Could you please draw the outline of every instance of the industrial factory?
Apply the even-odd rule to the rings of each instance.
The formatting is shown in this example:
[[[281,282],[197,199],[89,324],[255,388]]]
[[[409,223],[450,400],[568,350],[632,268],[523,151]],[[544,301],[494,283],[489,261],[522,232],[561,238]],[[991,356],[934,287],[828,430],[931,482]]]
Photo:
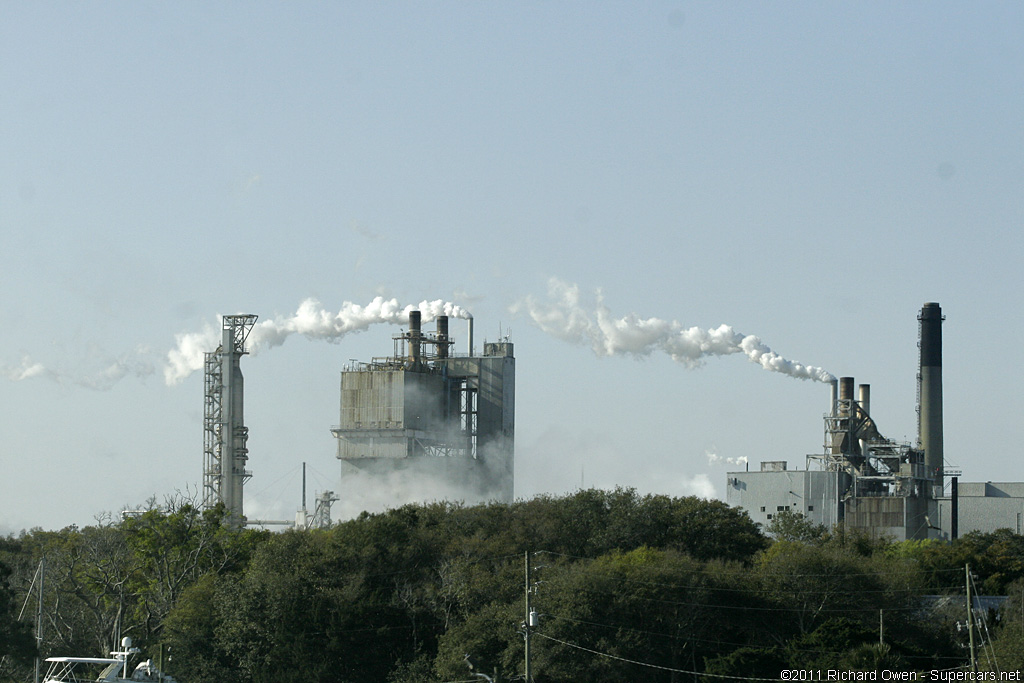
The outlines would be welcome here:
[[[423,331],[423,312],[409,309],[407,329],[393,336],[392,354],[362,362],[353,361],[341,371],[339,421],[331,428],[341,469],[341,496],[361,504],[360,496],[372,491],[376,503],[391,507],[414,501],[450,499],[472,502],[513,500],[515,380],[513,345],[507,337],[484,345],[479,355],[473,345],[473,319],[468,317],[465,350],[456,351],[447,316],[433,312],[434,331]],[[938,303],[925,303],[919,314],[917,410],[918,432],[916,443],[901,443],[885,437],[871,415],[871,387],[846,376],[831,381],[831,402],[824,416],[824,451],[804,456],[805,469],[790,469],[784,460],[762,462],[758,471],[727,472],[726,501],[745,510],[766,529],[780,512],[793,512],[830,529],[838,525],[896,539],[952,539],[963,533],[1007,528],[1024,533],[1024,483],[960,483],[961,472],[947,465],[943,450],[942,311]],[[224,315],[219,348],[205,354],[203,508],[224,505],[228,525],[290,523],[247,520],[243,512],[243,486],[248,477],[248,431],[243,418],[243,379],[239,363],[256,315]],[[330,503],[339,499],[332,490],[321,493],[314,513],[306,514],[303,484],[303,504],[296,526],[330,526]],[[401,323],[405,317],[391,317],[388,322]]]
[[[483,345],[483,355],[474,354],[471,317],[468,321],[468,345],[466,353],[454,353],[447,316],[437,316],[435,334],[422,332],[420,311],[410,311],[407,331],[394,336],[393,355],[350,365],[341,374],[340,423],[330,431],[337,439],[337,457],[343,462],[343,483],[346,470],[355,469],[383,482],[402,472],[411,477],[445,482],[467,500],[512,502],[513,494],[515,363],[512,344],[508,339]]]
[[[408,502],[394,486],[397,478],[429,484],[433,482],[437,491],[457,492],[460,500],[510,502],[513,497],[515,366],[512,342],[507,338],[483,345],[483,354],[476,355],[473,344],[473,319],[468,318],[467,351],[455,352],[447,315],[437,315],[435,333],[423,333],[419,309],[408,313],[408,330],[394,336],[393,355],[347,366],[341,374],[339,423],[330,430],[337,440],[337,456],[342,464],[342,485],[350,478],[380,488],[394,506]],[[220,346],[204,355],[204,447],[203,510],[222,504],[226,510],[226,524],[236,528],[249,524],[293,524],[285,521],[247,520],[243,511],[243,484],[252,476],[248,468],[248,430],[244,422],[244,384],[239,359],[246,354],[246,341],[258,317],[254,315],[223,315]],[[330,490],[319,495],[314,513],[306,515],[304,498],[295,526],[330,526],[330,505],[339,498]]]
[[[925,303],[919,314],[918,435],[916,444],[900,443],[884,437],[870,415],[870,385],[860,384],[855,395],[855,378],[843,377],[832,381],[831,404],[824,418],[824,452],[805,456],[806,469],[790,470],[786,461],[761,462],[759,471],[728,472],[726,486],[728,504],[746,509],[754,521],[767,528],[778,513],[788,510],[829,528],[839,525],[864,531],[875,537],[887,536],[897,540],[937,538],[952,539],[963,533],[1008,528],[1021,534],[1024,517],[1024,483],[959,483],[960,471],[945,464],[943,443],[942,372],[942,311],[938,303]]]

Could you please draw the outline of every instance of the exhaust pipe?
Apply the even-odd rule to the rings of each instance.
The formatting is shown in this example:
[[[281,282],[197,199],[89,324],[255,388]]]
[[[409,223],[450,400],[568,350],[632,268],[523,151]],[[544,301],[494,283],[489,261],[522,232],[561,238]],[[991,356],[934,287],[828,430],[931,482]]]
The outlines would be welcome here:
[[[944,481],[942,370],[942,340],[941,325],[945,318],[938,303],[931,302],[924,304],[918,317],[920,325],[920,358],[918,379],[919,401],[919,429],[918,438],[919,446],[923,449],[926,470],[941,493]]]
[[[409,361],[412,366],[416,367],[420,364],[421,356],[421,312],[417,310],[409,312],[409,330],[408,334],[409,342]]]

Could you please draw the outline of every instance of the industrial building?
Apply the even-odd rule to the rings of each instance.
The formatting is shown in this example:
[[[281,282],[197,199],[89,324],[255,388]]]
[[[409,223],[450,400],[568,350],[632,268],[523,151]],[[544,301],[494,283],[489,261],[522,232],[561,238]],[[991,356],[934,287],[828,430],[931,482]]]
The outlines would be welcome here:
[[[515,363],[512,343],[508,339],[484,345],[482,355],[476,355],[472,340],[472,318],[468,322],[468,351],[456,354],[449,330],[448,316],[438,316],[435,334],[422,332],[420,311],[410,311],[408,330],[393,337],[394,349],[390,356],[350,364],[341,373],[340,420],[331,431],[337,440],[337,457],[343,462],[343,483],[346,469],[373,477],[383,485],[398,472],[423,481],[444,482],[446,491],[457,490],[463,500],[510,502],[513,498],[514,445]]]
[[[397,492],[387,491],[397,472],[420,483],[444,483],[444,494],[456,491],[460,500],[511,502],[513,498],[514,447],[515,365],[512,342],[507,338],[483,345],[483,354],[476,354],[473,345],[473,320],[468,320],[468,350],[456,354],[447,316],[437,316],[435,334],[421,332],[421,311],[410,311],[408,330],[394,336],[394,353],[365,363],[354,362],[342,371],[340,420],[330,431],[337,440],[337,456],[343,465],[342,484],[346,481],[345,470],[364,474],[387,495],[394,493],[391,504],[406,503]],[[202,509],[225,506],[226,524],[237,529],[248,524],[292,525],[287,521],[247,520],[243,511],[243,485],[252,475],[248,468],[248,430],[244,421],[244,381],[239,363],[257,315],[223,315],[220,346],[204,355],[204,455]],[[304,528],[330,526],[330,505],[339,498],[330,490],[318,496],[315,514],[307,516],[303,483],[303,504],[294,524]]]
[[[936,538],[952,539],[970,531],[990,531],[1005,527],[1021,534],[1024,520],[1024,483],[960,483],[961,471],[948,467],[944,461],[942,390],[942,323],[945,319],[938,303],[925,303],[919,314],[918,435],[916,444],[895,442],[882,436],[870,413],[870,386],[862,383],[854,396],[854,378],[844,377],[832,381],[831,402],[825,417],[824,452],[805,456],[805,470],[789,470],[787,461],[761,462],[759,471],[727,472],[726,497],[728,504],[745,509],[754,521],[766,528],[781,511],[792,511],[830,529],[838,525],[897,540]]]

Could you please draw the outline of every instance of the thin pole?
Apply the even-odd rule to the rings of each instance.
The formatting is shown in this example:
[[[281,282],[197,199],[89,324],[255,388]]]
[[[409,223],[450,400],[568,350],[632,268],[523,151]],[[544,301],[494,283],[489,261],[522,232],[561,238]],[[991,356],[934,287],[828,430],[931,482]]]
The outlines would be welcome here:
[[[969,568],[969,564],[965,565],[966,579],[967,613],[968,620],[971,672],[977,671],[974,629],[973,606],[971,588],[971,577]]]
[[[525,608],[524,631],[525,652],[524,679],[526,683],[530,683],[532,679],[531,673],[530,624],[530,616],[531,612],[530,601],[531,582],[530,579],[530,556],[529,551],[525,551]]]
[[[879,613],[879,645],[884,645],[884,610],[880,608]]]
[[[34,682],[38,683],[40,678],[40,665],[39,650],[41,650],[43,635],[43,623],[45,566],[45,556],[40,560],[39,569],[39,578],[36,626],[37,656],[35,660],[35,675]]]

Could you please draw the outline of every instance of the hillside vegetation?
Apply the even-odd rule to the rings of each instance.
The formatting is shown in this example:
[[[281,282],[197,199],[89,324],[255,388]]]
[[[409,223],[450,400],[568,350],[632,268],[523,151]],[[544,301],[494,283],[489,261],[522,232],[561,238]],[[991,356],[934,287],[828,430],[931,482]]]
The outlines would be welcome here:
[[[0,680],[31,680],[31,644],[14,620],[41,559],[46,559],[42,656],[106,654],[123,634],[183,683],[268,681],[419,682],[484,680],[479,673],[504,681],[523,679],[526,588],[539,620],[530,638],[533,679],[540,682],[669,681],[694,680],[694,673],[729,677],[776,677],[782,668],[931,670],[959,667],[967,662],[966,635],[955,624],[966,619],[963,598],[926,610],[924,595],[964,595],[965,565],[970,563],[980,592],[1010,596],[1001,614],[986,614],[981,666],[1020,669],[1024,640],[1024,538],[1008,531],[971,535],[954,542],[886,542],[818,528],[797,517],[782,517],[768,539],[746,514],[717,501],[642,495],[624,489],[469,507],[446,503],[408,506],[347,521],[325,531],[230,531],[222,527],[220,514],[173,502],[129,519],[54,532],[34,531],[2,540],[0,595],[0,646],[7,653]]]

